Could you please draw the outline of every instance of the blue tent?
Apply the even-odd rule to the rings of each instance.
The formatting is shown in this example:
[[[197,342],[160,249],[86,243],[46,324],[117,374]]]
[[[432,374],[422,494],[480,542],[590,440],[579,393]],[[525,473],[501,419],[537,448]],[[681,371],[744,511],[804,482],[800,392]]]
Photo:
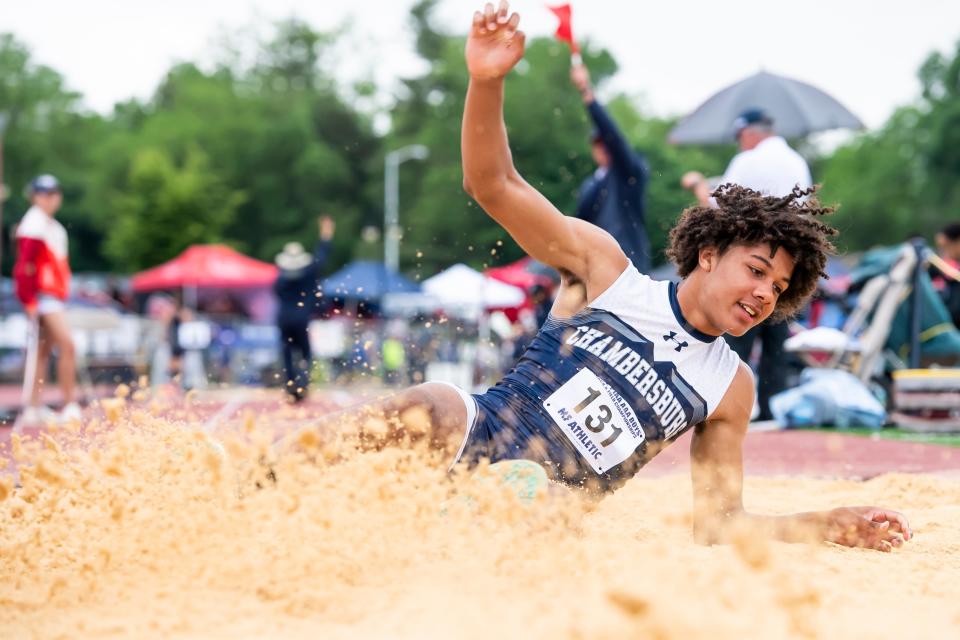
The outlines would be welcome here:
[[[371,261],[354,261],[322,281],[321,288],[324,297],[345,301],[349,300],[366,303],[377,302],[387,293],[395,293],[416,292],[420,290],[419,285],[396,272],[387,269],[383,263]]]

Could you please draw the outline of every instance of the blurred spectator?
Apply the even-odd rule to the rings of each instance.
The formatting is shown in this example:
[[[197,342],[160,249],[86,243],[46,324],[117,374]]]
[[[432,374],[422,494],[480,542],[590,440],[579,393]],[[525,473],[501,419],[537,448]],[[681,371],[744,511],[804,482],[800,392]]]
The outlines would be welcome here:
[[[216,291],[204,307],[205,312],[213,316],[218,316],[222,318],[230,318],[245,314],[245,308],[236,297],[227,291]]]
[[[735,183],[771,196],[785,196],[798,186],[805,189],[812,185],[809,167],[804,159],[781,137],[775,134],[773,119],[762,110],[752,109],[741,114],[734,122],[735,135],[740,151],[731,161],[718,184]],[[787,322],[774,322],[766,321],[739,337],[728,335],[723,337],[744,362],[749,362],[755,341],[759,340],[762,346],[758,374],[759,420],[772,420],[768,398],[786,388],[787,369],[784,365],[783,343],[789,336]],[[694,193],[701,206],[715,206],[708,182],[700,172],[690,171],[682,177],[682,186]]]
[[[109,277],[107,281],[107,292],[109,296],[119,307],[123,311],[128,312],[133,309],[133,297],[129,287],[124,287],[120,281],[114,277]]]
[[[327,262],[335,229],[334,221],[329,216],[320,216],[318,220],[319,239],[312,256],[306,252],[299,242],[288,242],[275,260],[280,272],[273,287],[279,302],[277,321],[281,336],[285,381],[284,388],[294,402],[302,401],[307,395],[312,359],[308,335],[308,324],[317,307],[319,294],[318,286],[320,271]]]
[[[615,237],[627,256],[641,273],[649,273],[651,257],[649,241],[646,230],[644,197],[648,173],[643,157],[634,151],[604,108],[596,101],[587,68],[582,63],[571,66],[571,80],[579,92],[593,123],[591,142],[592,155],[598,167],[592,176],[585,181],[580,188],[576,216],[600,227]]]
[[[955,269],[960,269],[960,222],[954,222],[945,226],[936,235],[935,240],[939,256],[951,267]],[[935,286],[939,292],[950,314],[954,325],[960,327],[960,283],[949,274],[942,273],[939,269],[934,268],[933,278]]]
[[[57,375],[64,403],[60,416],[61,420],[79,420],[82,412],[76,401],[76,374],[75,347],[65,315],[65,302],[69,293],[71,273],[68,261],[68,245],[66,229],[54,217],[61,206],[63,199],[59,182],[53,175],[40,175],[31,182],[29,188],[31,206],[17,226],[17,255],[14,273],[17,295],[36,331],[35,371],[32,380],[24,379],[24,385],[30,389],[29,404],[24,409],[22,420],[27,423],[45,421],[53,417],[47,408],[41,405],[40,398],[52,352],[56,350],[58,356]]]
[[[415,318],[411,327],[408,352],[408,383],[413,384],[418,384],[426,381],[427,365],[435,358],[436,342],[431,330],[427,325],[428,321],[424,316],[420,315]]]
[[[186,350],[182,343],[180,329],[183,323],[193,321],[193,311],[183,305],[182,296],[179,291],[174,297],[175,309],[169,317],[167,327],[167,340],[170,347],[170,356],[167,374],[168,379],[176,380],[182,385],[183,361]]]
[[[172,357],[171,331],[170,326],[178,310],[176,303],[167,293],[152,293],[147,297],[144,306],[144,312],[147,318],[153,321],[148,325],[149,330],[144,337],[144,348],[149,355],[150,367],[150,384],[156,386],[166,384],[169,380],[170,361]]]
[[[530,297],[534,312],[537,330],[544,324],[552,308],[553,300],[552,293],[549,288],[539,284],[535,284],[530,289]]]
[[[717,184],[734,183],[753,189],[767,195],[782,196],[789,194],[794,187],[807,188],[812,185],[809,167],[803,157],[789,146],[785,139],[775,134],[773,119],[760,109],[751,109],[741,114],[734,122],[736,139],[740,152],[731,160],[724,174]],[[710,195],[711,186],[700,172],[690,171],[682,177],[682,186],[693,192],[702,206],[716,206]]]
[[[404,381],[402,379],[402,374],[406,365],[406,355],[403,341],[397,337],[393,336],[389,336],[383,340],[381,347],[383,372],[385,384],[394,385]]]

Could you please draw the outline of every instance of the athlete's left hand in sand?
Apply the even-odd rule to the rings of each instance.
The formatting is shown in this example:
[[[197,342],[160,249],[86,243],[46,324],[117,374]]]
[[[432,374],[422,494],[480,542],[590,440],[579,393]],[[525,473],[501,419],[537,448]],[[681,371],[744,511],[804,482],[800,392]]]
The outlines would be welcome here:
[[[852,547],[862,547],[885,551],[890,551],[912,538],[912,531],[905,517],[900,512],[874,507],[842,507],[827,512],[825,538],[828,541]]]

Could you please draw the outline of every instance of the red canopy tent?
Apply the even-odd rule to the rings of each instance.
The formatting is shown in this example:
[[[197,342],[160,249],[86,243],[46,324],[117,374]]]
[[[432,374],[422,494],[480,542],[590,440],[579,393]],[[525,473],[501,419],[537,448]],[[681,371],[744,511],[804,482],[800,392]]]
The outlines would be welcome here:
[[[511,321],[516,321],[521,310],[532,310],[533,306],[530,297],[532,287],[539,285],[552,291],[554,283],[550,276],[542,271],[543,266],[528,256],[507,265],[488,269],[484,271],[485,275],[496,280],[521,288],[526,292],[527,296],[524,302],[520,307],[503,310]],[[538,264],[541,269],[537,268]]]
[[[551,289],[554,283],[549,276],[531,269],[533,261],[531,257],[525,257],[517,261],[500,267],[487,269],[483,273],[492,278],[521,288],[528,292],[535,285],[540,285]]]
[[[175,258],[158,266],[136,274],[131,278],[132,291],[139,292],[186,287],[197,287],[238,288],[270,286],[275,281],[278,271],[276,266],[246,256],[225,245],[213,244],[191,246]]]

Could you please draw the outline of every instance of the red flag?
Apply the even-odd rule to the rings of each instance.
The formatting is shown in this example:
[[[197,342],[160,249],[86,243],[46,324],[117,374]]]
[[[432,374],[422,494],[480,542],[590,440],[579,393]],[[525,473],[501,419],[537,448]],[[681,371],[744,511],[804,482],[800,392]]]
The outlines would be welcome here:
[[[573,54],[579,53],[579,47],[574,39],[572,29],[572,19],[571,14],[572,12],[570,4],[559,5],[555,7],[547,6],[560,21],[557,29],[555,33],[555,37],[560,40],[568,43]]]

